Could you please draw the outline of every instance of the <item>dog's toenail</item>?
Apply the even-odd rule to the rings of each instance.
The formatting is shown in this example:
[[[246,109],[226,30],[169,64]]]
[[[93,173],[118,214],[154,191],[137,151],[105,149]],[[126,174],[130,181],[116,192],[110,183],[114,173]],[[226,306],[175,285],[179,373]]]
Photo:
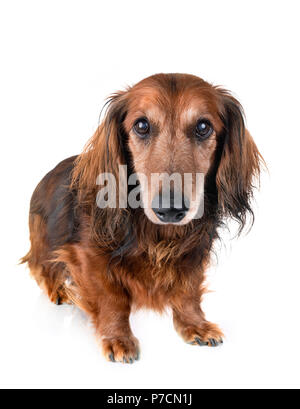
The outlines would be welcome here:
[[[206,346],[209,344],[203,341],[199,338],[195,338],[195,340],[199,346]]]

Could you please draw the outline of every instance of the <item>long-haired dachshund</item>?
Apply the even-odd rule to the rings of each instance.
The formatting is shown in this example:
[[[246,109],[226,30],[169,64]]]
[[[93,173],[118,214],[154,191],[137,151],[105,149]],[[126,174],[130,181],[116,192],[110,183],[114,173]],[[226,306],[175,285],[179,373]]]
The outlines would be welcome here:
[[[228,91],[210,84],[195,76],[180,74],[159,74],[147,78],[125,91],[113,94],[107,103],[105,117],[83,152],[60,163],[42,179],[32,195],[29,218],[31,249],[21,261],[28,263],[32,275],[54,303],[72,303],[80,307],[91,317],[107,358],[112,361],[131,363],[139,357],[139,345],[130,328],[129,319],[131,309],[146,307],[162,312],[167,306],[172,309],[175,328],[188,344],[216,346],[222,343],[222,333],[218,326],[207,321],[200,305],[204,289],[205,272],[209,264],[212,246],[225,219],[232,218],[239,222],[241,231],[245,225],[247,213],[252,216],[251,203],[254,177],[259,176],[262,158],[251,136],[245,128],[242,107]],[[195,187],[197,174],[203,175],[203,197],[193,195],[191,188],[181,194],[185,202],[180,206],[175,205],[175,182],[172,186],[169,206],[161,205],[161,183],[148,185],[139,179],[141,202],[145,206],[99,206],[100,175],[112,175],[119,181],[122,165],[127,165],[127,176],[121,185],[116,184],[116,193],[131,194],[132,190],[128,182],[133,173],[146,175],[192,174],[191,186]],[[198,209],[203,206],[203,214],[196,216]]]

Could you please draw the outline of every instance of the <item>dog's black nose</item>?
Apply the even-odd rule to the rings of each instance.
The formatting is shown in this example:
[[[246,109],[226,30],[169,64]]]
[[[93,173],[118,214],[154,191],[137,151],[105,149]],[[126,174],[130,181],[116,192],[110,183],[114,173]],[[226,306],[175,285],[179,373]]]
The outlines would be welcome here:
[[[182,195],[180,195],[180,198],[173,193],[172,192],[168,201],[160,194],[155,197],[152,203],[152,208],[154,212],[160,221],[164,223],[177,223],[181,221],[185,216],[189,209],[189,200]]]

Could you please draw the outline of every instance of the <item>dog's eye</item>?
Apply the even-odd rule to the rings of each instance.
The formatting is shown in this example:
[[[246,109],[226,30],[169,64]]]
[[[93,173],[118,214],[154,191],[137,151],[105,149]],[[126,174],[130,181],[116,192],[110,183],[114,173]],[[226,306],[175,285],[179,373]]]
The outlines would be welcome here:
[[[145,118],[139,118],[135,123],[133,127],[134,131],[140,136],[144,138],[144,137],[148,136],[150,129],[150,125],[147,119]]]
[[[213,128],[210,122],[211,121],[209,121],[205,119],[202,119],[198,121],[196,127],[196,134],[198,138],[202,140],[206,139],[212,134],[213,130]]]

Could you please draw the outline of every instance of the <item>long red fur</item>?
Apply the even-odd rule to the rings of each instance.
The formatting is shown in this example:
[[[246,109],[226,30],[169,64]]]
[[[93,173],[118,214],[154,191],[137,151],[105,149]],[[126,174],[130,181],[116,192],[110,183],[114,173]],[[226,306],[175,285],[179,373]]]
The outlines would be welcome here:
[[[236,219],[244,228],[247,213],[251,213],[252,182],[254,177],[259,175],[261,157],[249,133],[245,128],[242,109],[239,103],[225,90],[212,86],[195,76],[178,74],[159,74],[142,81],[133,87],[113,95],[109,101],[106,116],[80,156],[67,159],[46,175],[37,187],[32,197],[29,217],[31,249],[22,261],[28,263],[32,275],[54,303],[74,303],[88,314],[93,321],[97,334],[101,339],[105,356],[112,361],[133,362],[139,356],[139,345],[130,328],[129,321],[130,312],[133,308],[146,307],[162,311],[168,306],[173,310],[174,326],[187,343],[215,346],[222,342],[222,332],[217,326],[207,321],[200,305],[204,290],[205,272],[209,264],[212,246],[218,235],[218,229],[228,217]],[[179,116],[192,100],[197,100],[202,108],[209,112],[216,129],[215,141],[203,148],[209,165],[205,172],[205,212],[201,219],[192,221],[184,226],[168,225],[158,225],[149,220],[142,209],[99,209],[96,204],[97,189],[96,178],[100,173],[109,172],[118,177],[118,166],[125,163],[133,173],[137,163],[145,172],[162,170],[162,161],[160,153],[165,149],[166,142],[160,135],[150,148],[135,144],[131,141],[130,126],[141,108],[140,104],[159,108],[170,127],[169,137],[180,128]],[[164,151],[164,161],[167,165],[172,150],[184,146],[173,160],[179,172],[199,170],[192,159],[198,153],[195,144],[182,133],[171,141],[169,151]]]

